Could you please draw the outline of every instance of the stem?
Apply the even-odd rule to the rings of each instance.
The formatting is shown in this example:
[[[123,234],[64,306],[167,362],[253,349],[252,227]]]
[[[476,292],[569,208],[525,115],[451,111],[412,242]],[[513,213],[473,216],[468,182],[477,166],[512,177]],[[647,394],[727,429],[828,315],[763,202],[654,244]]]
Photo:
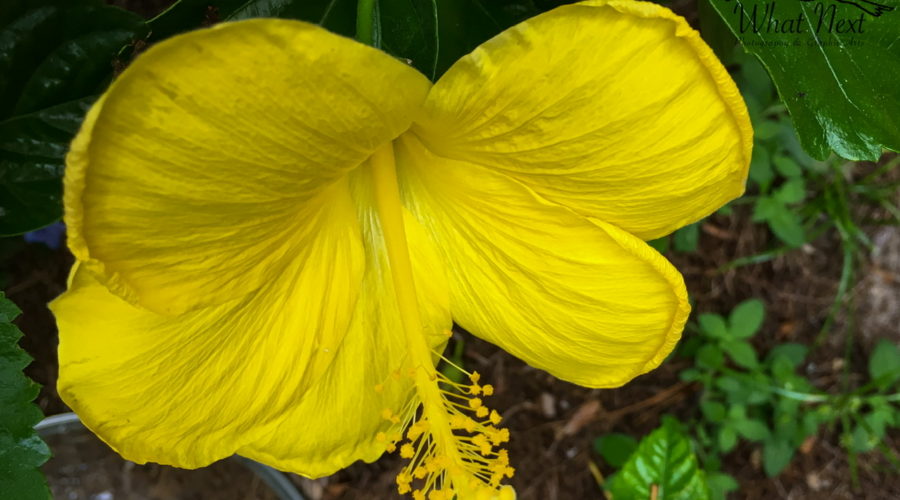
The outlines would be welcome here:
[[[361,43],[378,48],[380,48],[380,39],[375,29],[377,21],[377,0],[358,0],[357,8],[356,39]]]

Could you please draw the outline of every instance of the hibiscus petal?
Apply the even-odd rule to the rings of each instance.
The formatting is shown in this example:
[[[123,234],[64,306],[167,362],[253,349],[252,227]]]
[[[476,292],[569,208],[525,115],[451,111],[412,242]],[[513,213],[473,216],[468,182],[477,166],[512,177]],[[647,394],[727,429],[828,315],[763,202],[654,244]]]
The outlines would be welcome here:
[[[398,414],[414,397],[411,378],[395,372],[402,369],[407,358],[407,346],[399,317],[385,248],[375,247],[367,250],[367,270],[351,326],[333,363],[317,385],[281,418],[275,431],[237,451],[241,454],[279,468],[314,478],[329,475],[357,460],[374,461],[385,452],[385,442],[374,438],[380,432],[390,433],[398,427],[382,417],[384,408]],[[448,287],[440,257],[424,230],[411,215],[405,214],[407,235],[416,282],[420,316],[431,345],[436,352],[441,352],[448,338],[445,334],[452,326],[449,308]],[[365,168],[351,174],[357,201],[362,208],[360,215],[367,241],[380,241],[381,230],[373,209],[370,174]],[[413,408],[419,403],[413,399]]]
[[[364,270],[365,258],[356,212],[345,183],[345,196],[332,196],[328,211],[316,216],[317,237],[310,240],[280,277],[236,300],[175,315],[161,315],[129,303],[107,290],[84,265],[75,271],[68,291],[51,304],[60,332],[60,394],[89,427],[129,459],[140,462],[153,461],[193,468],[230,454],[241,441],[252,438],[299,399],[330,365],[350,324]]]
[[[127,459],[140,463],[149,461],[189,468],[200,467],[237,452],[289,471],[317,477],[331,473],[358,459],[375,460],[386,448],[374,435],[392,425],[380,416],[385,407],[398,412],[411,398],[409,378],[394,379],[390,373],[403,367],[406,346],[399,325],[384,251],[378,240],[377,222],[366,203],[350,209],[361,218],[366,252],[354,247],[352,255],[338,247],[324,248],[299,272],[291,272],[237,301],[199,309],[177,316],[162,315],[134,306],[111,293],[83,267],[74,271],[69,291],[51,304],[60,329],[60,394],[92,430]],[[438,348],[448,338],[443,334],[451,325],[446,287],[435,251],[410,216],[407,231],[414,246],[413,263],[420,277],[419,300],[432,345]],[[344,304],[323,304],[321,313],[312,308],[319,297],[351,285],[345,268],[365,266],[357,300]],[[333,310],[351,309],[341,330],[347,336],[318,337],[312,334],[320,321],[344,322]],[[353,191],[356,204],[362,200],[359,187]],[[346,266],[346,261],[359,259],[361,266]],[[317,277],[317,282],[302,279],[307,273]]]
[[[404,132],[431,84],[418,72],[384,53],[303,22],[266,19],[229,23],[172,38],[151,48],[121,74],[89,114],[68,155],[65,183],[65,216],[72,252],[116,294],[159,313],[172,314],[236,299],[278,278],[313,237],[315,216],[330,199],[326,192],[348,171],[362,163],[377,147]]]
[[[450,305],[454,320],[472,333],[499,346],[536,367],[568,381],[591,387],[615,387],[658,366],[677,343],[690,309],[681,275],[659,254],[637,238],[608,223],[589,220],[560,205],[543,200],[524,185],[484,167],[441,157],[430,152],[414,135],[406,134],[398,142],[399,175],[406,195],[405,203],[430,233],[445,262],[450,283]]]
[[[431,149],[447,157],[476,162],[507,173],[546,198],[566,206],[583,215],[598,218],[645,239],[656,238],[703,217],[743,192],[752,146],[752,129],[739,91],[710,49],[684,20],[656,4],[627,1],[596,1],[565,6],[528,20],[496,36],[456,63],[433,87],[415,129]]]

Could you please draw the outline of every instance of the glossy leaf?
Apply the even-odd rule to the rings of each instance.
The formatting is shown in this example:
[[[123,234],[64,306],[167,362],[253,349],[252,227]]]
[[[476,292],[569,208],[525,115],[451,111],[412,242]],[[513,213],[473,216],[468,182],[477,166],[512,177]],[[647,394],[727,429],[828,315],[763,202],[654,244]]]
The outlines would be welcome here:
[[[895,90],[900,79],[900,51],[896,51],[896,41],[900,35],[900,12],[895,7],[877,8],[882,2],[778,2],[773,18],[779,21],[778,29],[771,29],[766,7],[775,3],[758,0],[710,0],[713,6],[734,34],[742,40],[745,50],[757,56],[766,67],[791,115],[804,149],[813,157],[824,161],[831,150],[845,158],[853,160],[878,160],[883,148],[900,151],[900,95]]]
[[[61,178],[64,166],[64,154],[89,105],[110,81],[122,48],[143,36],[145,28],[142,18],[126,11],[89,2],[36,2],[21,6],[15,15],[10,14],[0,31],[0,235],[19,234],[54,222],[61,214]]]
[[[12,321],[21,311],[0,292],[0,489],[4,498],[29,499],[50,499],[50,491],[39,467],[50,458],[49,448],[36,434],[33,427],[42,419],[42,413],[33,402],[40,388],[21,372],[31,362],[31,358],[17,345],[22,334]]]
[[[650,498],[655,485],[657,500],[702,500],[711,498],[703,471],[699,469],[697,459],[692,450],[690,442],[681,429],[677,421],[665,418],[663,425],[641,441],[637,449],[619,472],[608,481],[608,489],[616,500],[645,499]]]

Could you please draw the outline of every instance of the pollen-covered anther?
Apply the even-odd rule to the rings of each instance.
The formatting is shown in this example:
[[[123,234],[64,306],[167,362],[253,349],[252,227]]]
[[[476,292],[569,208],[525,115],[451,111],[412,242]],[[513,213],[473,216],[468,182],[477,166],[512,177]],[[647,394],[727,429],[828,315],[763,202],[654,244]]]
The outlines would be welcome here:
[[[432,398],[423,398],[423,407],[405,422],[406,442],[399,447],[401,457],[410,460],[403,470],[403,481],[397,485],[415,498],[434,499],[495,499],[507,497],[509,489],[500,484],[508,476],[509,462],[508,452],[497,447],[509,440],[509,431],[495,427],[500,420],[500,414],[487,407],[479,396],[487,386],[489,395],[493,393],[493,386],[478,384],[479,374],[467,372],[451,364],[468,376],[469,381],[459,382],[436,370],[420,374],[419,382],[434,383],[435,392]]]

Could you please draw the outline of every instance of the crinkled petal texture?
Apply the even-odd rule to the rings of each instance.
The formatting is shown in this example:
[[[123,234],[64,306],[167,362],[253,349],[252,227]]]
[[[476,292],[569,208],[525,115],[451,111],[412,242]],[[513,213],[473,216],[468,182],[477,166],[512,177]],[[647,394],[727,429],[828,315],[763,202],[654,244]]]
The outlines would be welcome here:
[[[405,130],[431,85],[422,76],[389,56],[302,22],[259,20],[229,24],[172,38],[139,57],[92,109],[68,159],[65,200],[71,247],[82,264],[73,275],[69,291],[52,304],[60,330],[60,394],[92,430],[130,460],[199,467],[240,450],[280,468],[313,475],[329,473],[359,458],[374,459],[381,451],[372,440],[372,430],[384,425],[377,413],[384,407],[400,407],[409,390],[398,383],[381,393],[362,392],[401,366],[404,350],[395,331],[398,321],[380,238],[369,201],[359,191],[357,173],[373,150]],[[427,285],[420,300],[430,332],[449,328],[448,298],[429,241],[415,242],[413,260]],[[409,227],[412,240],[424,231]]]
[[[330,360],[309,390],[304,388],[304,353],[315,340],[310,334],[308,312],[302,306],[303,295],[311,293],[298,286],[297,269],[241,299],[175,316],[163,315],[134,306],[113,294],[84,267],[74,270],[69,290],[52,304],[60,330],[60,394],[90,428],[127,459],[141,463],[149,461],[191,468],[202,466],[237,452],[281,469],[315,477],[330,474],[359,459],[372,461],[382,454],[385,446],[372,438],[390,424],[380,417],[382,408],[402,408],[412,395],[409,378],[394,379],[391,374],[405,365],[406,353],[385,252],[380,242],[380,231],[363,186],[354,181],[355,218],[359,216],[365,243],[358,257],[364,270],[342,344],[314,346],[313,365]],[[409,216],[407,226],[422,318],[432,346],[438,350],[447,337],[441,333],[451,327],[447,289],[440,258],[421,227]],[[295,262],[295,267],[319,269],[316,293],[341,285],[344,256],[335,251]],[[383,391],[373,389],[383,383]]]
[[[303,22],[266,19],[226,24],[172,38],[153,47],[125,71],[92,109],[69,154],[65,182],[65,219],[73,252],[118,296],[157,312],[171,315],[240,298],[286,272],[295,258],[315,238],[314,223],[328,208],[331,187],[379,146],[405,131],[431,85],[421,74],[384,53]]]
[[[395,371],[407,367],[408,347],[403,334],[386,249],[379,244],[367,245],[367,268],[361,294],[365,299],[358,302],[349,331],[329,371],[294,408],[288,411],[273,433],[238,450],[239,454],[280,468],[313,477],[328,475],[359,459],[372,462],[384,453],[385,444],[373,439],[378,432],[387,432],[391,424],[381,416],[385,408],[398,412],[414,397],[411,377],[395,377]],[[441,352],[452,324],[449,307],[448,286],[441,258],[426,232],[409,213],[405,213],[405,230],[409,245],[421,320],[429,343],[435,352]],[[380,224],[375,213],[370,170],[366,167],[353,172],[350,177],[354,195],[358,201],[365,241],[382,242]]]
[[[744,104],[731,78],[699,36],[683,19],[656,4],[616,0],[587,2],[564,6],[508,29],[460,60],[434,85],[415,129],[433,151],[446,157],[488,166],[525,184],[541,196],[568,207],[580,214],[606,221],[645,240],[659,237],[706,215],[742,193],[750,161],[752,131]]]
[[[681,276],[664,258],[638,238],[609,223],[588,219],[567,208],[542,199],[526,186],[492,169],[435,155],[413,134],[406,134],[398,142],[399,174],[408,207],[428,230],[444,261],[450,284],[450,305],[454,320],[464,328],[557,377],[589,387],[615,387],[659,365],[677,342],[690,309]]]

